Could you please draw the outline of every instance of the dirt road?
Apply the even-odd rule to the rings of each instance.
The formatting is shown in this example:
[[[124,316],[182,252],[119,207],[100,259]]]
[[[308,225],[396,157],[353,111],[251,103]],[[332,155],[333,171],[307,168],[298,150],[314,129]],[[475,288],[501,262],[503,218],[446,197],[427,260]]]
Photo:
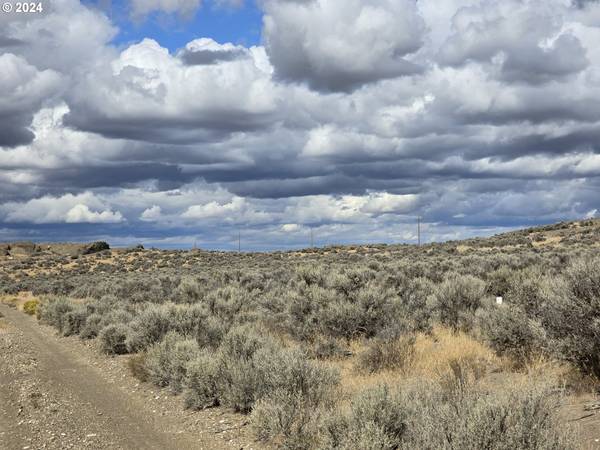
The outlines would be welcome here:
[[[244,435],[245,419],[222,412],[194,413],[183,411],[179,399],[148,386],[141,386],[125,372],[123,360],[109,359],[96,354],[79,341],[57,337],[52,329],[38,325],[34,319],[15,309],[0,304],[0,360],[0,449],[8,449],[200,449],[253,448]]]

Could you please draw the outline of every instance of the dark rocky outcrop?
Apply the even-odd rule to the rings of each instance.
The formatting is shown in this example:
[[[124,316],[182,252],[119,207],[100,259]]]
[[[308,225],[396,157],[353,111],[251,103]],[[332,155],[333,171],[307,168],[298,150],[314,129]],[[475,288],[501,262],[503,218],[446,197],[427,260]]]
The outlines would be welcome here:
[[[91,254],[96,253],[107,250],[111,250],[109,244],[103,241],[97,241],[95,242],[87,245],[83,250],[83,255]]]

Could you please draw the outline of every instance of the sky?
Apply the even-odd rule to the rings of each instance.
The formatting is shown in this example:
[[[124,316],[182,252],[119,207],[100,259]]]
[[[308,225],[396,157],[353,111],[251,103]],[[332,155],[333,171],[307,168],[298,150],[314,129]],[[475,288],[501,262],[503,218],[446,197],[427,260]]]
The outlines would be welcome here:
[[[309,246],[311,230],[317,245],[360,243],[414,243],[417,239],[416,217],[422,217],[422,240],[428,242],[489,235],[520,227],[596,216],[600,201],[600,3],[592,0],[279,0],[41,0],[43,12],[0,12],[0,240],[67,241],[106,240],[114,246],[142,245],[159,247],[237,250],[240,235],[243,250],[283,250]]]

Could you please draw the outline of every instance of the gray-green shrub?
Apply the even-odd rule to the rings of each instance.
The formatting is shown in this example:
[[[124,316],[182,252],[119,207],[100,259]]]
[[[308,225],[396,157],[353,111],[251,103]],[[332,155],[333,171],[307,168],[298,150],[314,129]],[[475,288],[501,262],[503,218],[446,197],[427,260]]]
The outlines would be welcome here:
[[[481,331],[489,345],[500,355],[509,357],[519,366],[524,366],[534,355],[540,355],[545,352],[546,338],[542,325],[529,318],[521,309],[515,306],[507,305],[501,307],[493,308],[484,315],[481,320]]]
[[[485,294],[486,283],[477,278],[470,275],[449,274],[444,280],[435,290],[433,297],[435,310],[441,323],[455,329],[469,330],[473,325],[475,312],[481,307]]]
[[[129,327],[120,323],[115,324],[110,324],[100,330],[98,337],[100,344],[100,348],[104,353],[116,355],[121,354],[126,354],[128,350],[126,343],[127,336],[130,332]]]
[[[405,367],[411,363],[414,357],[415,335],[404,335],[406,336],[395,337],[387,339],[373,339],[364,351],[358,355],[357,368],[361,371],[371,373],[378,372],[382,370],[401,369]]]
[[[256,355],[258,372],[263,375],[265,386],[261,397],[257,399],[252,414],[253,427],[259,440],[270,442],[286,442],[287,448],[311,448],[309,444],[314,433],[321,411],[330,409],[333,405],[340,375],[334,370],[325,368],[317,363],[308,360],[302,351],[296,350],[275,350],[258,351]]]
[[[410,412],[396,391],[392,391],[387,385],[381,385],[358,394],[352,401],[350,411],[347,415],[336,412],[325,421],[321,431],[322,448],[350,450],[355,449],[369,449],[392,450],[400,448],[403,443],[404,436],[407,432]]]
[[[201,350],[188,364],[186,368],[186,376],[184,382],[184,399],[187,408],[198,410],[208,408],[219,405],[219,385],[218,361],[214,352],[207,350]]]
[[[169,332],[162,341],[150,347],[147,351],[145,361],[145,365],[149,380],[155,384],[162,387],[169,387],[173,392],[177,393],[181,391],[183,386],[183,381],[186,376],[187,365],[198,355],[200,350],[195,339],[186,338],[175,332]]]

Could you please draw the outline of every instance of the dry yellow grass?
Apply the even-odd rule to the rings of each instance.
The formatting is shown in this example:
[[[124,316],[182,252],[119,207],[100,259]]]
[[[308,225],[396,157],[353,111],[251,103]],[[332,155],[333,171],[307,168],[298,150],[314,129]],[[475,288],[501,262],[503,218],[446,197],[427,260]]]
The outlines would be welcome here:
[[[26,291],[22,291],[16,295],[4,296],[0,296],[0,303],[6,304],[10,306],[14,307],[22,311],[23,309],[23,305],[28,301],[36,299],[31,292]]]
[[[578,394],[597,392],[600,387],[599,380],[590,375],[584,375],[575,367],[568,363],[555,360],[540,356],[529,363],[524,370],[515,375],[524,382],[532,380],[544,381],[549,383],[554,386],[561,386],[566,388],[570,392]]]
[[[563,237],[555,235],[554,236],[550,235],[551,236],[544,236],[545,240],[541,241],[533,241],[532,244],[535,247],[541,247],[550,245],[551,246],[558,246],[561,242]]]
[[[447,328],[436,326],[431,335],[418,334],[415,346],[415,356],[410,368],[410,376],[436,379],[445,374],[449,369],[450,361],[463,361],[476,365],[489,371],[494,370],[501,370],[506,364],[503,360],[496,356],[493,350],[465,333],[453,331]]]
[[[326,364],[338,368],[341,374],[341,383],[344,397],[348,398],[367,387],[383,384],[395,385],[414,378],[440,380],[448,375],[451,370],[451,363],[458,362],[482,374],[505,370],[510,365],[500,358],[487,346],[464,333],[452,331],[446,328],[437,326],[431,334],[418,334],[416,339],[414,357],[403,368],[394,370],[385,370],[375,373],[361,373],[355,368],[358,355],[366,349],[365,344],[360,341],[355,341],[350,344],[351,350],[355,356],[342,360],[326,362]]]

